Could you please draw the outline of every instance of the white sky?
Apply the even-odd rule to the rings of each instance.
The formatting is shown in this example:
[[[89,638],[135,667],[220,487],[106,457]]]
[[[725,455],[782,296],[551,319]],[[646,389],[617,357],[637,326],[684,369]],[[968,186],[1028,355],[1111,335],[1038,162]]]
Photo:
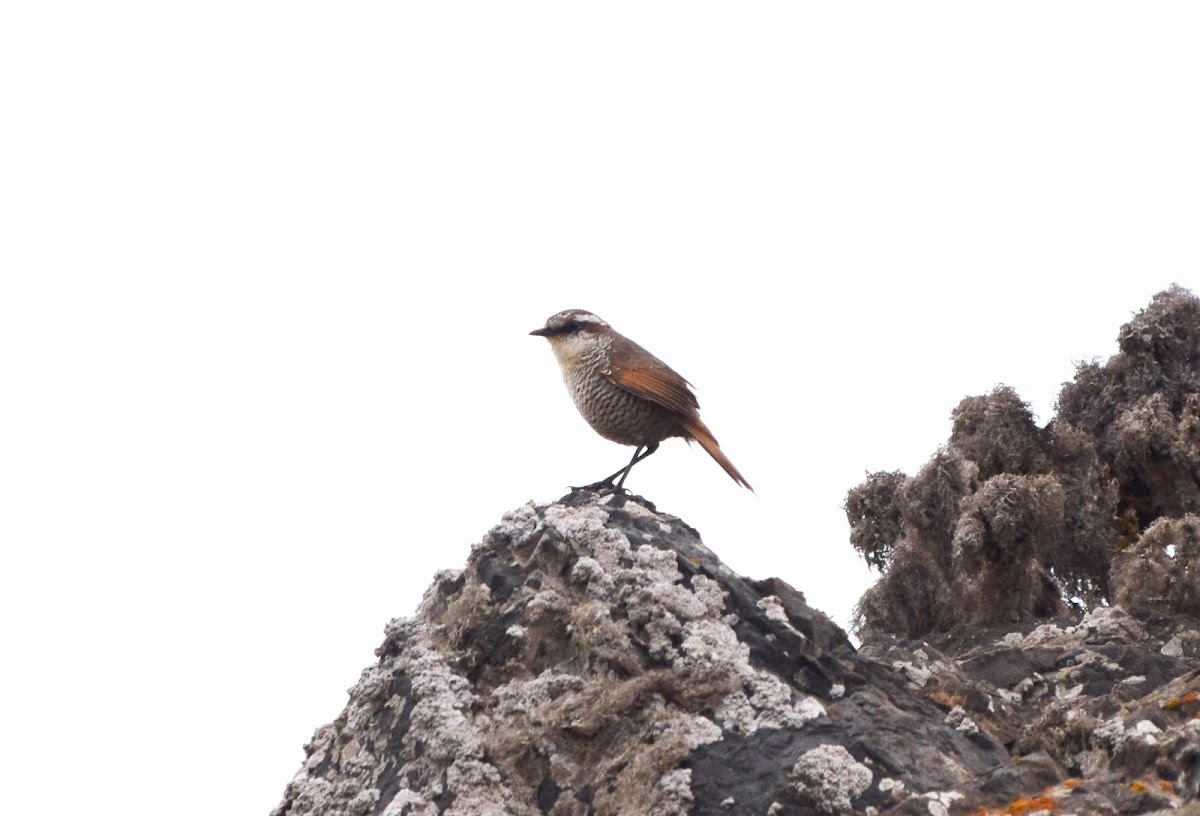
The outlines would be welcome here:
[[[701,450],[673,440],[633,472],[628,486],[695,526],[730,566],[753,577],[782,576],[843,624],[870,576],[848,548],[842,498],[869,470],[917,469],[946,437],[954,404],[1002,382],[1014,386],[1045,422],[1074,361],[1114,353],[1118,327],[1172,281],[1200,289],[1200,8],[1193,3],[462,3],[10,3],[0,10],[0,509],[5,812],[265,813],[277,803],[314,728],[336,717],[390,617],[410,615],[436,569],[457,567],[503,511],[613,472],[631,453],[594,435],[573,410],[546,342],[526,334],[563,307],[590,308],[695,382],[704,418],[758,494],[738,489]]]

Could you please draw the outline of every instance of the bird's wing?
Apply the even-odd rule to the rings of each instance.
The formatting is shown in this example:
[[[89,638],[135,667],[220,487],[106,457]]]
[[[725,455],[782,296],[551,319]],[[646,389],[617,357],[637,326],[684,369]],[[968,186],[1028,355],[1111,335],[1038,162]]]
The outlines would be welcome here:
[[[611,364],[604,372],[611,381],[635,395],[659,404],[684,416],[694,416],[698,410],[698,402],[684,378],[652,354],[631,341],[626,345],[622,344],[619,354],[612,355],[623,361],[621,365]]]

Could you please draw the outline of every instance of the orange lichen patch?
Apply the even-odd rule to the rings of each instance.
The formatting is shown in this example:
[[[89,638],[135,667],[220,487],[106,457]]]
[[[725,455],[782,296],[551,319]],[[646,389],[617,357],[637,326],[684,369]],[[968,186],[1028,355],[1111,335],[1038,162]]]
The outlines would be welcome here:
[[[1060,810],[1056,797],[1051,793],[1059,787],[1073,789],[1079,784],[1079,780],[1070,779],[1065,781],[1059,786],[1051,786],[1045,789],[1042,793],[1032,797],[1022,795],[1016,800],[1005,807],[999,808],[988,808],[984,807],[974,812],[969,816],[1027,816],[1034,813],[1043,812],[1056,812]]]
[[[1158,780],[1158,785],[1160,789],[1169,794],[1174,794],[1175,792],[1174,785],[1168,780]]]
[[[1033,798],[1022,796],[1002,811],[1010,816],[1020,816],[1039,811],[1055,811],[1059,809],[1053,797],[1043,794]]]
[[[1162,704],[1162,708],[1169,710],[1175,709],[1187,704],[1193,703],[1200,699],[1200,693],[1195,691],[1191,691],[1179,697],[1170,699]]]
[[[1148,786],[1144,783],[1140,781],[1134,781],[1129,786],[1131,791],[1135,793],[1143,793],[1148,790]]]
[[[952,694],[945,691],[935,691],[927,695],[927,699],[940,707],[949,709],[957,706],[961,706],[964,702],[964,698],[962,695]]]

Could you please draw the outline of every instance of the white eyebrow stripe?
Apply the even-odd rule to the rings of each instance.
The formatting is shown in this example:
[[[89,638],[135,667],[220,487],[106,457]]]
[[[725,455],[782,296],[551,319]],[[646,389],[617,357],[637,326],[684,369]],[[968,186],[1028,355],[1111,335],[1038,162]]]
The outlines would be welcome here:
[[[573,313],[566,319],[572,319],[580,323],[587,323],[602,326],[609,326],[606,322],[594,314],[586,313]]]

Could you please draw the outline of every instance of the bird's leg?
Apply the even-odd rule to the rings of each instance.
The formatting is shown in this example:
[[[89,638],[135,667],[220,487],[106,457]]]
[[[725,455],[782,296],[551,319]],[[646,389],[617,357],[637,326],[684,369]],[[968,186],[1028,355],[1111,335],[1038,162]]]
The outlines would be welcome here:
[[[626,478],[631,470],[634,464],[648,457],[658,449],[659,444],[655,442],[645,446],[644,453],[642,445],[637,448],[633,457],[630,462],[623,470],[618,472],[621,477],[615,486],[616,490],[620,491]],[[613,474],[614,477],[619,474]]]
[[[590,484],[582,487],[573,487],[572,490],[590,490],[595,491],[614,487],[614,481],[618,476],[622,476],[622,484],[626,474],[633,464],[637,462],[643,446],[638,446],[635,451],[634,457],[629,464],[621,469],[602,480]]]
[[[645,446],[638,446],[631,461],[623,468],[614,473],[605,479],[578,489],[597,490],[608,488],[615,488],[615,490],[622,490],[624,481],[634,464],[648,457],[658,449],[659,443],[655,442]],[[619,475],[620,480],[613,484]]]

